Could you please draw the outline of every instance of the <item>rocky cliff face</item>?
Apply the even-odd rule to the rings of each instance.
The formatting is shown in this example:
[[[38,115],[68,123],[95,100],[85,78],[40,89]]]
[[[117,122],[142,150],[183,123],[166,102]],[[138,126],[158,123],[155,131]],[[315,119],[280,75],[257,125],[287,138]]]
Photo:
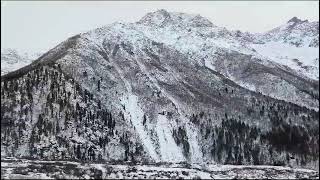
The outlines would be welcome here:
[[[211,162],[233,164],[256,164],[291,165],[315,168],[318,166],[319,142],[318,81],[301,75],[289,67],[285,67],[260,56],[251,54],[250,47],[242,47],[243,42],[234,33],[215,26],[203,17],[169,12],[161,10],[147,15],[138,22],[129,24],[117,23],[72,37],[51,50],[29,65],[1,77],[1,152],[3,156],[18,156],[45,159],[53,159],[125,161],[168,162]]]

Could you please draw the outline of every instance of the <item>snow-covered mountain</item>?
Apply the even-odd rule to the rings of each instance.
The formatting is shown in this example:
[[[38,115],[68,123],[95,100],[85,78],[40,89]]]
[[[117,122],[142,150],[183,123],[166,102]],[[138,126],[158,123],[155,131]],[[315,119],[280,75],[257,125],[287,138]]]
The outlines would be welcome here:
[[[264,42],[264,44],[255,44],[251,46],[260,54],[267,57],[271,60],[277,63],[285,65],[291,68],[296,71],[300,74],[313,79],[319,80],[319,22],[308,22],[308,20],[303,21],[295,17],[294,17],[285,24],[279,27],[273,29],[265,33],[260,37]]]
[[[19,53],[17,50],[13,49],[8,48],[4,49],[1,49],[1,75],[3,75],[16,70],[25,66],[29,64],[34,60],[38,58],[42,54],[36,53],[32,54],[24,53]]]
[[[318,109],[319,102],[299,87],[288,81],[278,77],[274,74],[280,71],[270,72],[268,68],[285,70],[311,82],[316,86],[319,79],[319,54],[318,47],[309,47],[310,39],[318,38],[318,22],[311,23],[294,18],[284,25],[280,27],[262,34],[257,34],[243,33],[239,31],[228,31],[227,29],[214,26],[209,20],[198,15],[192,15],[180,13],[169,13],[163,10],[148,14],[138,22],[139,25],[134,24],[130,27],[126,26],[122,29],[136,29],[152,40],[171,46],[187,55],[194,62],[219,72],[242,86],[269,96],[301,105]],[[287,43],[287,39],[303,41],[306,45],[301,47],[297,47]],[[257,73],[245,73],[252,65],[254,69],[262,69]],[[247,56],[244,61],[230,57],[238,58],[236,53],[240,53]],[[299,21],[293,25],[293,20]],[[270,37],[276,37],[272,41]],[[250,74],[255,75],[252,78]],[[309,87],[305,89],[313,89]],[[255,66],[262,66],[260,68]]]
[[[148,14],[136,23],[116,23],[71,37],[43,55],[29,65],[1,77],[1,156],[29,157],[52,160],[63,159],[89,161],[103,160],[110,161],[172,162],[246,164],[288,165],[315,168],[319,166],[318,156],[319,152],[319,123],[318,80],[281,62],[271,55],[261,53],[268,43],[276,43],[287,44],[278,39],[266,41],[267,34],[255,34],[232,31],[215,26],[207,19],[198,15],[175,13],[160,10]],[[311,47],[297,47],[288,43],[289,47],[310,49],[308,57],[316,56]],[[288,51],[291,57],[296,57],[295,52]],[[304,64],[306,55],[298,60]]]
[[[273,29],[264,34],[264,37],[263,37],[265,41],[278,41],[292,45],[297,47],[301,47],[305,46],[310,47],[319,47],[319,38],[318,40],[319,34],[319,22],[310,22],[307,20],[302,21],[296,17],[291,18],[288,22],[281,26]]]

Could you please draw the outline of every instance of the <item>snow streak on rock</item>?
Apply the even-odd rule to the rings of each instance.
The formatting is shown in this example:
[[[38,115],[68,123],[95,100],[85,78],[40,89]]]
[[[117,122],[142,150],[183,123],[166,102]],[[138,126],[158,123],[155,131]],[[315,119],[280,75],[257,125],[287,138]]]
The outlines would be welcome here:
[[[153,160],[158,161],[160,160],[157,153],[156,152],[154,147],[155,147],[149,136],[147,131],[145,131],[145,129],[142,123],[144,114],[138,104],[138,97],[132,94],[127,95],[129,96],[124,97],[124,98],[123,102],[125,107],[127,110],[126,111],[128,114],[129,119],[131,120],[133,125],[139,136],[139,137],[143,143],[144,146],[149,154]]]
[[[157,135],[159,139],[159,141],[161,156],[162,161],[171,162],[180,162],[185,161],[184,157],[182,154],[181,150],[177,145],[172,136],[172,128],[165,115],[158,115],[157,128],[156,126]]]

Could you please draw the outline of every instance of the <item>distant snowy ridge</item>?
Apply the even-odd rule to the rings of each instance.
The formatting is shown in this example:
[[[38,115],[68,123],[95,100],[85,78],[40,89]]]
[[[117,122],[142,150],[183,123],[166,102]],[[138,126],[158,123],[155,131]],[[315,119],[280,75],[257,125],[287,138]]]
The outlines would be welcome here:
[[[8,48],[6,49],[1,49],[1,75],[7,74],[9,72],[16,70],[29,64],[33,61],[37,59],[42,54],[38,53],[35,53],[31,54],[18,52],[17,50]]]

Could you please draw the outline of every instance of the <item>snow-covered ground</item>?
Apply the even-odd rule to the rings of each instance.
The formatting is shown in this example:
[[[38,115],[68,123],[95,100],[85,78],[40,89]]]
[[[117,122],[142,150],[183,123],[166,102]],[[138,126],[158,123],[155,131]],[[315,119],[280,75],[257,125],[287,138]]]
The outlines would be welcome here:
[[[159,161],[159,159],[157,155],[151,140],[144,128],[142,121],[143,117],[143,112],[139,106],[138,105],[138,97],[132,94],[131,93],[128,97],[123,99],[124,104],[127,109],[127,114],[125,114],[126,117],[130,116],[131,121],[137,132],[140,138],[148,152],[151,157],[157,161]]]
[[[265,178],[288,179],[299,179],[304,178],[319,179],[319,173],[313,170],[303,169],[294,169],[289,167],[273,166],[260,166],[228,165],[222,165],[208,164],[204,165],[179,163],[179,164],[170,163],[144,164],[114,163],[83,163],[67,161],[54,161],[32,160],[9,158],[2,158],[1,163],[1,179],[22,179],[26,178],[37,179],[55,179],[59,178],[88,179],[94,178],[103,179],[166,179],[180,179],[178,178],[187,179],[240,179],[258,179]]]
[[[259,54],[269,59],[270,60],[280,64],[285,65],[308,77],[316,80],[319,79],[319,59],[319,48],[315,47],[297,47],[287,44],[279,42],[268,42],[264,44],[252,44],[251,47],[255,49]]]
[[[160,147],[160,151],[163,156],[162,159],[168,162],[172,162],[176,161],[179,162],[184,160],[184,156],[182,154],[181,150],[177,145],[174,139],[173,140],[172,132],[170,131],[172,128],[168,126],[170,125],[165,115],[158,115],[158,119],[156,129],[159,140]]]

